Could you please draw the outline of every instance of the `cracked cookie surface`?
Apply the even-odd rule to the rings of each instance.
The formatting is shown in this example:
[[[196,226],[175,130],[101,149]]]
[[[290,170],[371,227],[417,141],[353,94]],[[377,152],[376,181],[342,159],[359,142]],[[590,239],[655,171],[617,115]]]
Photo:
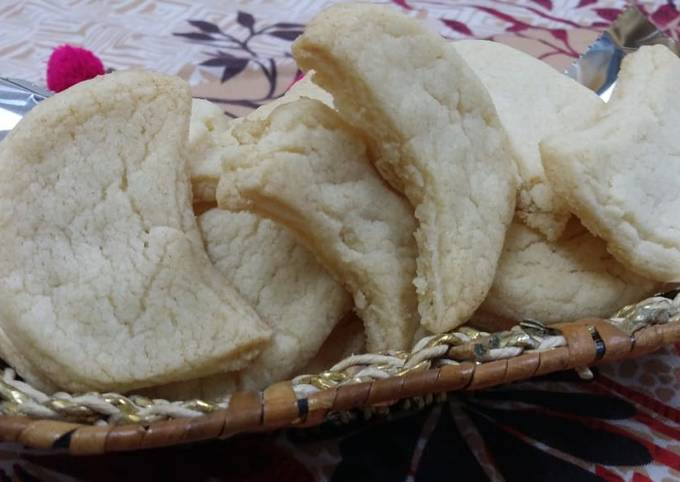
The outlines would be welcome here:
[[[514,213],[517,177],[508,142],[487,92],[471,70],[445,41],[420,23],[388,7],[359,4],[335,5],[316,17],[294,44],[293,53],[301,68],[316,71],[314,81],[332,94],[336,108],[353,125],[366,135],[376,168],[398,191],[404,193],[414,207],[419,226],[415,234],[418,246],[416,287],[418,291],[421,323],[432,332],[447,331],[464,323],[483,301],[492,283],[506,232]]]
[[[0,220],[0,318],[4,335],[32,366],[21,375],[42,387],[53,386],[70,390],[123,390],[200,376],[243,366],[269,338],[271,332],[254,311],[212,266],[203,247],[191,206],[189,181],[183,152],[187,137],[191,98],[187,85],[178,78],[143,72],[117,72],[84,82],[46,100],[28,114],[0,145],[0,202],[3,208]],[[10,349],[2,352],[13,363]]]
[[[193,99],[191,111],[189,138],[187,153],[187,159],[189,167],[194,202],[214,202],[216,186],[221,172],[222,156],[222,151],[230,145],[232,140],[229,135],[230,121],[219,106],[203,99]]]
[[[317,374],[329,369],[335,364],[348,357],[353,355],[366,353],[365,338],[365,334],[362,321],[355,313],[350,313],[339,322],[321,347],[318,352],[299,372],[301,374]]]
[[[576,219],[572,219],[566,228],[562,238],[555,242],[548,241],[539,233],[515,220],[509,231],[494,282],[487,298],[480,309],[485,312],[511,320],[533,319],[548,323],[569,322],[588,317],[608,317],[625,305],[639,301],[656,289],[659,284],[648,280],[628,270],[606,251],[605,242],[591,235]]]
[[[215,193],[222,170],[222,159],[233,156],[233,150],[238,148],[238,143],[231,132],[234,127],[245,121],[265,119],[276,107],[292,102],[303,97],[319,100],[330,107],[334,106],[331,95],[312,82],[310,74],[295,83],[283,96],[261,106],[244,117],[229,121],[220,107],[207,101],[199,99],[193,99],[189,145],[189,153],[188,158],[195,202],[204,202],[213,203],[216,199]]]
[[[590,125],[575,131],[553,136],[543,141],[541,147],[546,172],[554,187],[590,231],[607,242],[607,249],[626,267],[650,279],[666,282],[680,282],[680,137],[677,132],[680,119],[680,97],[678,93],[680,74],[680,59],[665,47],[660,45],[643,47],[624,58],[615,90],[602,112]]]
[[[248,212],[235,213],[214,208],[199,216],[198,222],[209,257],[216,267],[255,309],[264,321],[269,322],[273,332],[271,341],[248,366],[237,372],[214,375],[207,378],[176,383],[163,387],[156,387],[146,392],[156,397],[175,399],[216,399],[238,390],[261,390],[271,384],[293,376],[314,357],[335,326],[352,308],[351,298],[341,285],[334,280],[306,249],[301,246],[286,229],[269,220]]]
[[[542,61],[520,51],[496,42],[480,40],[463,40],[450,44],[470,66],[489,92],[501,122],[507,133],[521,181],[517,200],[516,215],[529,226],[539,231],[549,240],[557,240],[566,227],[570,214],[567,204],[556,194],[544,171],[539,149],[539,142],[547,136],[590,123],[604,105],[601,99],[593,92]]]
[[[218,187],[218,201],[221,207],[229,209],[247,209],[271,218],[287,227],[353,295],[357,311],[365,324],[368,350],[407,349],[418,321],[416,296],[414,285],[416,248],[413,233],[415,226],[411,208],[406,200],[387,186],[368,161],[365,145],[358,134],[333,111],[318,101],[301,99],[275,109],[266,120],[245,122],[233,130],[241,148],[232,162],[225,161],[225,169]]]

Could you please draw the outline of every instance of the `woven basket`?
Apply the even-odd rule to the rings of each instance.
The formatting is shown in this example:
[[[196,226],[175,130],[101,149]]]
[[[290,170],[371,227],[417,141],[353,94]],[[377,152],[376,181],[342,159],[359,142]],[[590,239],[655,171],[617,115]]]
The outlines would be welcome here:
[[[401,400],[460,390],[476,390],[569,369],[579,369],[596,364],[640,356],[680,340],[680,293],[676,290],[624,308],[611,319],[588,319],[547,328],[536,322],[526,322],[510,331],[492,335],[478,332],[472,337],[469,331],[433,336],[423,340],[408,354],[363,355],[345,360],[332,369],[319,375],[298,377],[292,381],[277,383],[261,392],[236,392],[222,406],[194,400],[171,406],[181,409],[179,413],[150,423],[108,424],[92,419],[90,423],[76,423],[63,420],[82,417],[93,409],[77,405],[77,396],[69,399],[32,395],[22,382],[3,381],[0,385],[4,413],[21,413],[22,404],[49,410],[56,419],[40,419],[17,415],[0,415],[0,439],[38,448],[66,450],[72,454],[96,454],[161,447],[232,436],[239,433],[270,431],[286,427],[308,427],[320,424],[335,414],[372,407],[390,407]],[[396,376],[385,376],[389,371],[382,358],[403,360],[403,367],[391,367]],[[135,404],[135,397],[116,396],[119,404]]]

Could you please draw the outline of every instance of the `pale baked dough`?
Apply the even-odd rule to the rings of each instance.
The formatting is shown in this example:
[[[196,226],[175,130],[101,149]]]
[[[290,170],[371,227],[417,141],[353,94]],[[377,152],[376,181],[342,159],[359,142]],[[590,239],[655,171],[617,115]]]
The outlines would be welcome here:
[[[497,42],[478,40],[465,40],[451,43],[453,47],[470,66],[489,92],[501,122],[507,133],[521,180],[517,201],[516,215],[529,226],[541,232],[550,240],[556,240],[563,232],[570,215],[567,204],[558,197],[546,177],[540,156],[539,143],[544,137],[585,125],[593,120],[604,104],[594,92],[558,71],[551,66],[523,52]]]
[[[547,323],[568,322],[588,317],[608,317],[621,307],[641,300],[659,285],[627,270],[606,251],[605,243],[591,235],[577,220],[572,218],[560,240],[556,242],[549,242],[539,233],[515,220],[509,231],[493,285],[480,310],[517,322],[529,318]]]
[[[177,383],[148,390],[145,394],[168,399],[183,399],[198,398],[219,399],[236,390],[261,390],[271,384],[294,376],[316,355],[336,324],[352,309],[351,297],[283,227],[249,212],[235,213],[212,208],[200,216],[198,222],[209,257],[216,267],[255,308],[262,319],[270,323],[273,333],[271,342],[252,363],[238,372],[215,375],[199,380]]]
[[[333,108],[334,104],[331,94],[326,91],[313,82],[314,71],[306,75],[301,79],[294,83],[284,95],[268,103],[261,106],[246,116],[241,118],[235,119],[236,124],[246,121],[264,120],[278,107],[295,101],[301,98],[306,98],[320,101],[328,107]]]
[[[207,101],[197,99],[193,100],[188,156],[195,202],[215,202],[215,192],[221,173],[222,158],[233,156],[233,150],[238,148],[238,143],[234,138],[231,131],[237,125],[247,120],[263,120],[277,107],[304,97],[318,100],[333,108],[333,100],[329,93],[325,91],[312,82],[310,74],[295,83],[283,96],[261,106],[244,117],[229,121],[220,107]]]
[[[414,207],[419,226],[416,235],[418,246],[418,275],[416,279],[422,325],[435,332],[446,331],[464,323],[483,301],[492,283],[506,230],[511,221],[515,205],[517,177],[507,140],[488,94],[471,70],[445,41],[418,22],[389,7],[358,4],[345,4],[332,7],[317,16],[293,45],[293,53],[302,69],[315,69],[314,81],[333,95],[336,108],[369,139],[376,167],[397,190],[404,192]]]
[[[39,367],[31,363],[28,359],[11,341],[0,327],[0,358],[7,363],[11,363],[11,367],[14,369],[16,373],[22,374],[23,378],[34,386],[46,393],[52,393],[59,389]]]
[[[227,148],[231,140],[228,134],[230,123],[223,110],[217,105],[203,99],[194,99],[192,103],[190,123],[189,142],[187,152],[187,156],[190,172],[194,202],[215,202],[215,191],[221,170],[222,156],[223,149]]]
[[[302,99],[276,108],[266,120],[245,122],[232,131],[242,147],[234,159],[225,161],[225,169],[218,187],[218,202],[220,207],[230,209],[248,209],[271,218],[287,227],[353,295],[357,311],[365,323],[368,349],[372,351],[407,348],[417,324],[417,303],[414,285],[416,248],[413,233],[415,226],[411,208],[406,200],[389,188],[370,165],[363,140],[336,113],[318,101]]]
[[[365,341],[365,333],[361,319],[352,312],[344,318],[334,329],[314,357],[306,366],[299,371],[300,374],[317,374],[329,369],[335,364],[352,355],[358,354],[362,354],[366,352]]]
[[[17,125],[0,145],[0,322],[5,337],[28,363],[13,358],[11,350],[1,350],[22,376],[42,387],[57,387],[70,390],[124,390],[156,383],[169,382],[241,367],[271,335],[268,327],[211,264],[204,250],[191,207],[190,190],[183,150],[187,139],[191,98],[187,85],[178,78],[131,71],[115,73],[84,82],[42,102]]]
[[[680,59],[664,46],[647,46],[624,58],[615,90],[601,115],[590,125],[582,129],[548,138],[541,144],[544,164],[549,178],[557,191],[589,230],[606,241],[608,250],[625,266],[653,280],[668,282],[680,282],[680,136],[678,131],[680,124]]]

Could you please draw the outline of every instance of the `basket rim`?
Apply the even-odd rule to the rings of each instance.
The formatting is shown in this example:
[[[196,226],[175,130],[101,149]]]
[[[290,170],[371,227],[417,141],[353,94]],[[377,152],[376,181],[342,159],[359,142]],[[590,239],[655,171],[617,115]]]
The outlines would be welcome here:
[[[19,415],[0,415],[0,440],[19,443],[27,447],[62,450],[74,455],[90,455],[170,446],[229,437],[241,433],[266,432],[284,428],[316,426],[324,422],[330,414],[368,407],[391,406],[401,400],[448,392],[478,390],[569,369],[577,369],[607,362],[637,357],[680,340],[680,315],[664,316],[649,301],[664,300],[676,310],[680,310],[680,294],[674,292],[672,299],[654,297],[620,310],[627,316],[609,319],[592,318],[550,326],[560,331],[565,341],[563,345],[540,351],[527,351],[517,355],[489,361],[470,359],[458,363],[411,371],[395,376],[333,386],[302,394],[296,389],[292,380],[276,383],[261,391],[240,391],[232,395],[227,406],[197,417],[154,421],[146,426],[138,424],[119,425],[78,423]],[[474,341],[464,345],[452,346],[449,351],[455,348],[476,346]],[[8,399],[7,389],[0,391],[1,398]],[[645,313],[648,319],[640,325],[641,313]],[[637,326],[629,324],[632,320],[638,322]]]

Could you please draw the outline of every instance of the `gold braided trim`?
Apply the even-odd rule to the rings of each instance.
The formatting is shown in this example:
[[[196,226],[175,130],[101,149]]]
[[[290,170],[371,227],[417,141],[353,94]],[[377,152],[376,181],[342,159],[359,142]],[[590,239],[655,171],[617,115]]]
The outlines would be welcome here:
[[[566,341],[559,331],[536,321],[527,320],[507,331],[492,334],[467,327],[461,327],[454,331],[425,337],[415,344],[411,352],[391,351],[378,354],[353,355],[336,364],[328,370],[316,375],[301,375],[293,378],[292,383],[297,394],[302,396],[324,389],[346,384],[366,382],[372,380],[405,375],[409,373],[467,361],[483,362],[515,357],[526,351],[544,351],[557,347],[566,345]]]
[[[300,375],[292,379],[293,388],[299,399],[317,391],[342,385],[372,381],[463,362],[481,363],[510,358],[529,352],[542,352],[567,344],[560,331],[533,320],[526,320],[509,330],[492,334],[467,327],[461,327],[451,332],[424,337],[416,343],[411,351],[390,351],[374,354],[352,355],[322,373]],[[0,413],[6,415],[20,415],[44,419],[53,419],[93,424],[127,424],[131,423],[147,425],[158,420],[198,417],[229,406],[229,397],[217,401],[193,400],[173,402],[136,395],[125,396],[120,394],[91,392],[72,395],[61,391],[50,396],[15,378],[14,369],[6,368],[0,380]],[[640,329],[651,325],[680,322],[680,290],[677,289],[622,308],[607,321],[630,336]],[[578,370],[581,376],[589,377],[589,369]]]

